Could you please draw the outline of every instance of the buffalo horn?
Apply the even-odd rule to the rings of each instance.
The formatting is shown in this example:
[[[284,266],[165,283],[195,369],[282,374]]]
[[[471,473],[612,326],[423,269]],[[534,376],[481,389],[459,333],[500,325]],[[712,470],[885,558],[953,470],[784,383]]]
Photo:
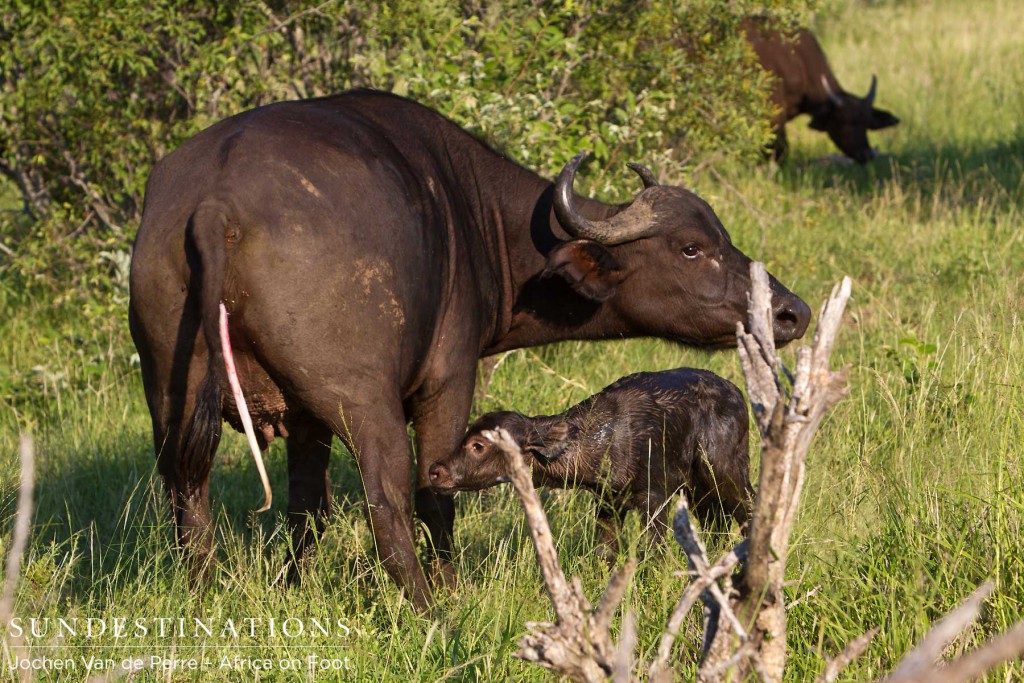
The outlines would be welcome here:
[[[631,162],[626,165],[635,172],[641,179],[645,189],[652,187],[659,186],[660,184],[652,171],[647,167],[641,164]]]
[[[865,102],[870,106],[873,105],[874,100],[876,95],[877,85],[877,76],[873,74],[871,84],[868,92],[865,98]]]
[[[826,74],[821,74],[821,83],[830,101],[837,107],[842,106],[843,102],[839,95],[832,88],[829,83]]]
[[[640,199],[607,220],[594,222],[587,219],[580,214],[575,204],[573,189],[575,174],[587,151],[578,154],[564,166],[556,181],[554,200],[554,210],[559,223],[571,236],[581,239],[589,239],[610,246],[621,244],[655,234],[657,230],[657,223],[649,202]],[[646,169],[646,176],[638,170],[647,185],[647,179],[654,180],[653,174]]]

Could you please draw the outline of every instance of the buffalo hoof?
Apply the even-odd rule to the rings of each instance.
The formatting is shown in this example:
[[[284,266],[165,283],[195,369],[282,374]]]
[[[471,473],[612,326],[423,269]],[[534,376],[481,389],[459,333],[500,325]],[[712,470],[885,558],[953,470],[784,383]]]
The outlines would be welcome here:
[[[457,586],[457,575],[454,566],[451,562],[444,560],[434,560],[429,563],[428,570],[428,580],[436,593],[445,592],[449,593],[454,592]]]

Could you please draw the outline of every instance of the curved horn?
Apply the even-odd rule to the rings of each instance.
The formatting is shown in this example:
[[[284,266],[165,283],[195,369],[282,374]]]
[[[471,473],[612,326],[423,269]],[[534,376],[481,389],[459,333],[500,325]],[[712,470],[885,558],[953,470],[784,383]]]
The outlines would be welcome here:
[[[631,162],[626,165],[635,172],[636,172],[643,182],[644,189],[661,185],[652,171],[647,167],[641,164]]]
[[[573,191],[574,178],[577,168],[588,153],[584,151],[577,155],[564,166],[556,181],[554,197],[554,211],[561,226],[573,237],[593,240],[608,246],[612,246],[649,236],[657,232],[657,221],[649,201],[644,201],[643,193],[628,207],[606,220],[593,222],[582,216],[576,206]]]
[[[821,83],[829,99],[834,105],[838,107],[843,105],[843,101],[829,83],[826,74],[821,74]]]
[[[557,219],[564,229],[572,235],[579,237],[590,237],[594,226],[578,212],[574,201],[573,188],[576,171],[589,152],[585,150],[577,154],[563,167],[556,180],[554,199],[554,209]]]
[[[870,106],[872,106],[876,95],[877,85],[877,76],[873,74],[870,87],[868,92],[865,98],[865,102]]]

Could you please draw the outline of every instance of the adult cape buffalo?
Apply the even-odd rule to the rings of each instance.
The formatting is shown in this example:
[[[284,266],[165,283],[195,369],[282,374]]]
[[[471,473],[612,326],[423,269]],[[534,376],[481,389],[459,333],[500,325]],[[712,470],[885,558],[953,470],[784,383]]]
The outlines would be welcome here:
[[[321,529],[331,507],[327,466],[332,436],[339,436],[357,457],[377,551],[384,566],[420,609],[433,600],[414,547],[413,504],[432,536],[428,556],[440,579],[449,579],[454,502],[430,490],[428,468],[460,444],[468,419],[479,356],[559,340],[655,336],[705,348],[733,345],[736,322],[745,319],[749,260],[733,244],[710,206],[687,190],[659,185],[647,169],[636,166],[646,186],[629,205],[610,205],[574,196],[571,185],[582,154],[569,162],[554,184],[509,161],[436,112],[390,93],[358,91],[320,99],[267,105],[229,118],[201,132],[157,164],[150,176],[131,269],[130,327],[140,356],[158,463],[176,518],[179,543],[202,560],[213,550],[207,483],[223,419],[239,430],[238,410],[228,388],[218,332],[218,305],[226,304],[239,379],[263,444],[278,435],[287,439],[289,516],[294,552],[289,573]],[[783,342],[802,336],[811,317],[806,303],[772,279],[776,337]],[[418,468],[414,471],[406,429],[411,420],[416,433]]]
[[[747,38],[764,69],[776,79],[770,96],[777,112],[773,121],[774,135],[771,152],[775,159],[781,161],[788,149],[785,127],[787,121],[801,114],[811,115],[810,128],[827,133],[832,141],[845,155],[863,165],[877,154],[868,142],[867,131],[888,128],[900,122],[892,113],[873,107],[877,91],[877,79],[873,77],[867,96],[861,98],[846,92],[839,84],[815,36],[808,29],[799,29],[790,34],[769,28],[761,21],[749,20],[744,23]]]

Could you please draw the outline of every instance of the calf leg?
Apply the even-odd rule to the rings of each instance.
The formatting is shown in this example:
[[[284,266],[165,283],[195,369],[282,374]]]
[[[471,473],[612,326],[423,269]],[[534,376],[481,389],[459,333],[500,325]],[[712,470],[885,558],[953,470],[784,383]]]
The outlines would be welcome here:
[[[610,501],[599,500],[597,507],[597,515],[595,533],[596,554],[608,565],[614,565],[620,551],[619,536],[621,525],[621,515],[614,502]]]
[[[315,545],[323,531],[331,510],[330,484],[327,471],[333,433],[327,426],[320,422],[304,416],[289,426],[287,441],[289,487],[288,520],[292,541],[291,554],[288,561],[288,579],[289,583],[298,581],[301,562],[311,546]]]
[[[665,538],[668,527],[666,520],[667,514],[666,510],[668,497],[660,493],[649,492],[638,504],[636,509],[641,512],[649,547],[653,547],[662,542]]]

